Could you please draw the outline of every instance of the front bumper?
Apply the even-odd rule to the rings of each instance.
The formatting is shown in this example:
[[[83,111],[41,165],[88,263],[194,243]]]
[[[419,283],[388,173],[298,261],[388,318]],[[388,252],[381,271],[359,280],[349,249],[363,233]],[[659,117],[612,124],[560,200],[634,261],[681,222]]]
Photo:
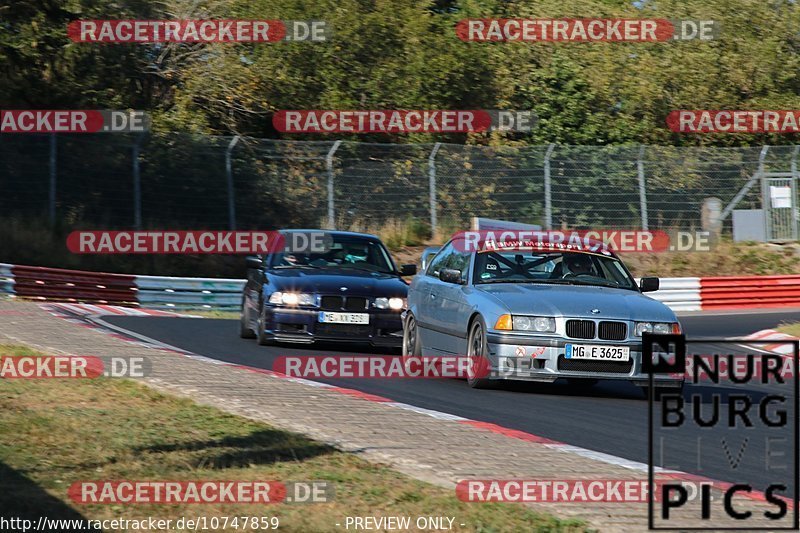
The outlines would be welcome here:
[[[615,341],[571,339],[555,336],[539,336],[523,334],[490,333],[487,336],[491,373],[487,378],[547,382],[552,382],[560,378],[575,378],[631,381],[641,387],[649,384],[649,374],[642,372],[642,346],[640,341],[629,340]],[[630,348],[630,360],[626,362],[618,361],[601,361],[565,359],[565,347],[567,343],[618,346],[626,346]],[[672,386],[679,387],[684,381],[684,375],[672,375],[656,374],[653,379],[660,386]]]
[[[274,306],[266,309],[264,327],[266,336],[278,342],[296,343],[331,342],[368,343],[374,346],[387,347],[402,347],[402,324],[399,311],[369,309],[369,324],[338,324],[322,323],[318,321],[319,309],[293,309]]]

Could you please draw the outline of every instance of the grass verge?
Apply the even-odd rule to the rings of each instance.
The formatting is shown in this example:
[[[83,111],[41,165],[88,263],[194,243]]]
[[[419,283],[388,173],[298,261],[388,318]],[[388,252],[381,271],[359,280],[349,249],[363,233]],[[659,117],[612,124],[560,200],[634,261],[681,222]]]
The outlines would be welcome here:
[[[800,338],[800,323],[786,323],[788,324],[783,324],[776,328],[778,331]]]
[[[0,515],[8,517],[50,518],[125,519],[240,516],[279,517],[281,531],[342,531],[346,516],[422,516],[454,516],[457,531],[585,531],[581,522],[560,520],[513,504],[470,504],[459,501],[452,491],[424,483],[309,439],[180,398],[163,395],[130,380],[100,379],[94,380],[0,380]],[[281,482],[323,480],[335,484],[334,503],[251,505],[200,504],[182,505],[78,505],[67,497],[67,488],[76,481],[125,480],[272,480]],[[20,346],[0,345],[0,355],[38,355],[35,351]],[[245,527],[229,531],[252,531]]]

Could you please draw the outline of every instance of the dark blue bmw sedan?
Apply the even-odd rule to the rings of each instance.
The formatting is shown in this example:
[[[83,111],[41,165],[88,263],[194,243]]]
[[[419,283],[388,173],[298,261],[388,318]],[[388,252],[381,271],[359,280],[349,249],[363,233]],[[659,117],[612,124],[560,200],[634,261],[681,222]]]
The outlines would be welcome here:
[[[384,245],[377,236],[351,232],[316,230],[282,230],[287,243],[279,252],[247,257],[248,274],[243,296],[240,323],[240,337],[257,339],[261,346],[278,342],[309,343],[317,341],[339,341],[370,344],[377,346],[400,347],[402,343],[401,313],[406,307],[408,286],[402,277],[416,274],[416,265],[405,265],[399,270]],[[323,247],[299,247],[291,245],[302,235],[322,238]]]

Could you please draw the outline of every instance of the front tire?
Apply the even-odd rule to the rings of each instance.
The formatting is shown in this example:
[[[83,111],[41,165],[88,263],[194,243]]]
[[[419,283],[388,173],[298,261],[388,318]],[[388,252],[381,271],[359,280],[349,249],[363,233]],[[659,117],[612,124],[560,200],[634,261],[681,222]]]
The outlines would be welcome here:
[[[266,309],[262,302],[260,307],[259,318],[257,322],[258,331],[257,332],[257,341],[259,345],[264,346],[274,345],[275,343],[274,339],[271,338],[266,335],[265,331],[266,317],[265,319]]]
[[[246,339],[253,339],[257,337],[256,333],[249,327],[249,314],[246,306],[243,301],[240,317],[240,330],[239,334],[241,338]]]
[[[470,372],[468,372],[467,380],[469,387],[476,389],[490,389],[496,387],[496,381],[479,376],[487,374],[491,366],[488,357],[488,345],[485,325],[482,318],[478,317],[472,323],[470,327],[468,336],[467,355],[470,360]]]
[[[402,355],[404,359],[411,357],[421,357],[422,351],[418,333],[418,328],[415,317],[409,313],[405,321],[403,329],[403,334]]]

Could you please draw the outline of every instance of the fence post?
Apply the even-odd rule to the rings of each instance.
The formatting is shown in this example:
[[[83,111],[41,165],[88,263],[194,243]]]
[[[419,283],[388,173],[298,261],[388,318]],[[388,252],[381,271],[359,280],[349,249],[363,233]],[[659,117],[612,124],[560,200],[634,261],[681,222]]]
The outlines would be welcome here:
[[[49,158],[49,182],[48,205],[48,219],[51,227],[55,225],[56,219],[56,189],[57,167],[57,137],[55,133],[50,133]]]
[[[429,180],[429,197],[430,213],[431,235],[435,237],[437,233],[437,227],[438,223],[437,218],[437,206],[436,183],[436,173],[435,158],[440,148],[441,142],[436,142],[428,158]]]
[[[545,229],[549,230],[552,229],[552,204],[551,179],[550,158],[555,147],[555,143],[550,143],[546,152],[544,160],[544,184],[545,206]]]
[[[334,195],[334,180],[333,157],[342,142],[341,140],[336,140],[326,156],[327,183],[328,201],[327,207],[328,223],[328,229],[335,229],[335,218]]]
[[[142,226],[142,214],[141,183],[139,158],[140,152],[140,144],[142,139],[142,135],[138,135],[132,147],[132,159],[133,181],[134,225],[134,229],[140,230]]]
[[[231,231],[236,229],[235,196],[234,185],[232,171],[232,152],[241,137],[235,135],[227,147],[225,156],[226,172],[227,195],[228,201],[228,226]]]
[[[645,145],[640,145],[639,155],[637,161],[637,167],[639,187],[640,204],[641,222],[643,230],[648,230],[648,216],[645,177],[644,166]]]
[[[793,211],[792,216],[792,228],[793,240],[798,240],[798,222],[800,219],[798,212],[797,178],[798,179],[797,161],[798,153],[800,153],[800,145],[795,145],[792,155],[790,166],[792,176],[791,180],[792,200]]]

